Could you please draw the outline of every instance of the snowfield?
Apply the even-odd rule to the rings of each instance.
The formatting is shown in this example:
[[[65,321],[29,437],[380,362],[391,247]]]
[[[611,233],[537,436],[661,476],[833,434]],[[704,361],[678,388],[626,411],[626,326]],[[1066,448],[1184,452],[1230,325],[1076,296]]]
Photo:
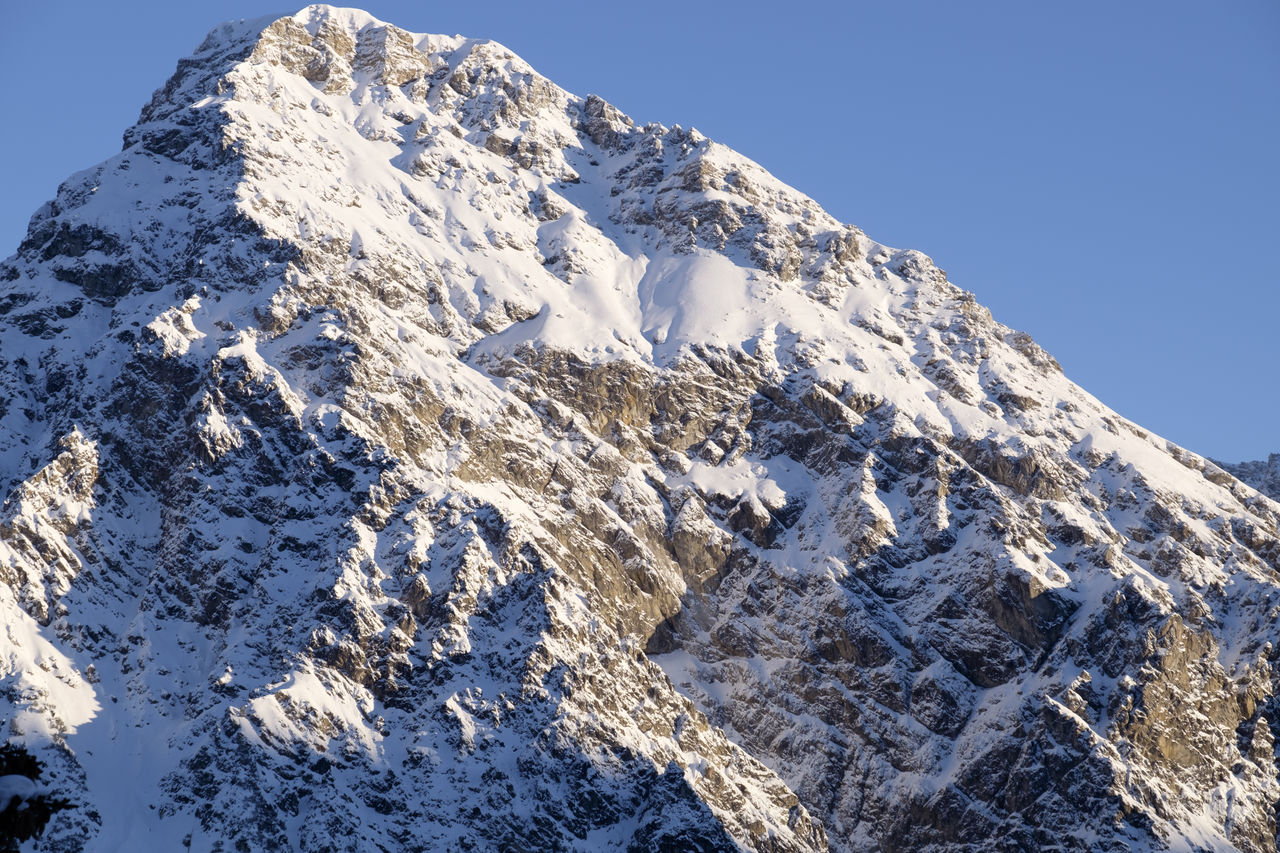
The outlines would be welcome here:
[[[297,14],[217,27],[143,109],[120,154],[65,181],[0,269],[0,699],[9,735],[47,763],[42,786],[77,805],[53,816],[41,848],[67,851],[214,850],[1275,850],[1277,619],[1280,615],[1280,505],[1211,462],[1127,421],[1075,385],[1030,337],[1003,326],[921,252],[885,247],[697,130],[636,124],[599,97],[567,94],[496,42],[408,33],[356,10],[311,5]],[[4,776],[0,792],[24,796],[21,777]]]

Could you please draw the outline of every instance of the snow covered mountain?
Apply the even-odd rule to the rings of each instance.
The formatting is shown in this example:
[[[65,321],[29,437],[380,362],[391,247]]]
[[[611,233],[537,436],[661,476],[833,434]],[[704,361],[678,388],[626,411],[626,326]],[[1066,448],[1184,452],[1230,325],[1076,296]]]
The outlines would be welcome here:
[[[1126,421],[1075,385],[1027,335],[1005,328],[921,253],[883,247],[741,156],[687,129],[635,124],[600,98],[569,95],[495,42],[410,34],[356,11],[313,5],[294,16],[218,27],[149,102],[117,156],[66,181],[0,269],[0,697],[10,738],[46,763],[42,784],[76,804],[52,816],[41,850],[222,850],[1275,850],[1280,506],[1213,464]]]
[[[1236,463],[1217,463],[1236,477],[1274,499],[1280,501],[1280,454],[1272,453],[1264,460]]]

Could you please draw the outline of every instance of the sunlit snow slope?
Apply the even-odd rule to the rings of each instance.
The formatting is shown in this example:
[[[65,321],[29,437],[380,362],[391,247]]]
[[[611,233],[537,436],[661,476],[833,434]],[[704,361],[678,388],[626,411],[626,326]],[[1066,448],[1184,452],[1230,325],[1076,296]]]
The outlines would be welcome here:
[[[119,155],[66,181],[0,269],[0,698],[8,733],[47,763],[46,783],[78,804],[51,821],[42,850],[171,850],[1274,850],[1276,843],[1276,621],[1280,613],[1280,506],[1211,463],[1129,423],[1073,384],[1029,337],[1000,325],[923,254],[883,247],[741,156],[689,129],[637,125],[599,98],[568,95],[495,42],[409,34],[360,12],[313,5],[293,16],[217,28],[145,107]]]

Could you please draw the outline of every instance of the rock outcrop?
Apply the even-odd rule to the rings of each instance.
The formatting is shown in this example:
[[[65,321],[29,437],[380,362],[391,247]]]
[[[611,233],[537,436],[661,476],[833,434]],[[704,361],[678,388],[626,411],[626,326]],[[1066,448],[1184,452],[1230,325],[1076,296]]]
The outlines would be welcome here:
[[[0,272],[0,613],[0,700],[8,735],[45,762],[45,783],[75,804],[50,820],[47,849],[338,850],[1275,850],[1280,507],[1213,463],[1130,424],[1073,384],[1027,335],[1005,328],[920,252],[886,248],[697,130],[637,124],[600,98],[569,95],[495,42],[411,34],[355,11],[313,5],[294,16],[218,27],[145,107],[119,155],[64,182]]]
[[[1272,453],[1264,460],[1236,463],[1217,462],[1216,464],[1234,476],[1275,500],[1280,501],[1280,454]]]

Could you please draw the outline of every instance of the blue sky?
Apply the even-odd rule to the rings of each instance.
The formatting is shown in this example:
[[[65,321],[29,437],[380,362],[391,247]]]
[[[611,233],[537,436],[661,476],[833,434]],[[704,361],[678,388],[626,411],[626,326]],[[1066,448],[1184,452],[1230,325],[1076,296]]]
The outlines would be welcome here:
[[[488,0],[484,3],[371,2],[364,8],[405,29],[495,38],[571,92],[598,93],[637,119],[689,126],[741,151],[884,244],[922,249],[1006,324],[1028,331],[1063,363],[1066,373],[1119,412],[1195,451],[1231,461],[1280,451],[1280,210],[1280,5],[1272,0],[1078,2],[1067,4],[933,0],[862,2],[714,3],[662,0],[625,4]],[[17,247],[29,216],[68,174],[110,156],[145,101],[215,22],[294,9],[265,2],[58,2],[10,4],[0,36],[0,78],[8,83],[0,155],[7,168],[0,210],[0,255]]]

